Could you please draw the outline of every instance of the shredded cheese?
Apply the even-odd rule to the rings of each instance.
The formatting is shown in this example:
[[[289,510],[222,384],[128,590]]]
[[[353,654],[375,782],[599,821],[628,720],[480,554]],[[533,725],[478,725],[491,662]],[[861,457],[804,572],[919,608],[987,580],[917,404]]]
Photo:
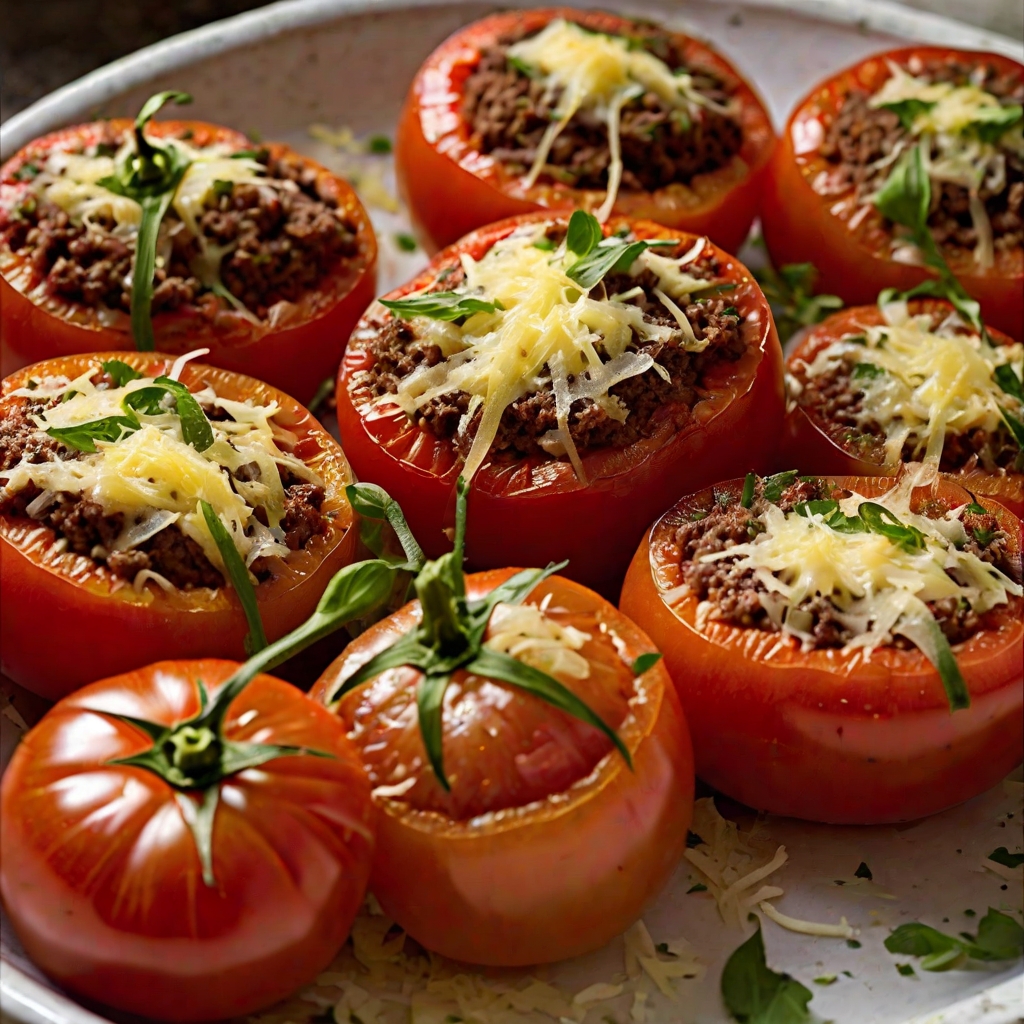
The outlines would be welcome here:
[[[607,195],[597,215],[602,222],[612,211],[622,174],[619,115],[623,105],[646,93],[652,93],[669,107],[687,111],[692,117],[701,106],[729,116],[735,116],[735,105],[717,103],[695,87],[692,76],[684,72],[675,72],[653,54],[639,47],[631,48],[627,39],[587,31],[576,24],[559,18],[553,20],[537,35],[522,40],[509,48],[509,57],[535,70],[543,83],[548,101],[554,103],[553,111],[555,118],[543,136],[533,163],[524,181],[524,187],[531,187],[543,170],[553,143],[579,110],[588,110],[607,125],[610,154]]]
[[[509,655],[545,673],[579,679],[589,678],[590,666],[586,658],[577,653],[591,636],[571,626],[562,626],[536,606],[527,604],[513,605],[500,603],[495,606],[490,618],[485,646]]]
[[[886,462],[899,464],[905,446],[910,442],[916,457],[938,464],[947,435],[964,435],[977,428],[990,435],[1003,428],[1001,406],[1020,416],[1024,414],[1020,401],[1003,391],[994,375],[1000,366],[1010,366],[1019,378],[1024,370],[1024,344],[992,345],[974,333],[963,333],[956,321],[947,321],[933,330],[930,315],[909,316],[903,304],[884,308],[888,323],[864,329],[862,345],[843,338],[821,349],[810,363],[804,364],[808,379],[830,373],[843,363],[866,364],[867,372],[857,374],[856,386],[864,395],[857,418],[866,426],[880,425],[885,434]],[[979,452],[984,468],[994,469],[989,453]]]

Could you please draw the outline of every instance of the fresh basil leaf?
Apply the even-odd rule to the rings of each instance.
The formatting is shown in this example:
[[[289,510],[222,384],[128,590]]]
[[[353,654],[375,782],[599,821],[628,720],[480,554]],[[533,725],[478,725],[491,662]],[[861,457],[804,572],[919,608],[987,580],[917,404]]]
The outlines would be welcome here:
[[[785,342],[800,329],[819,322],[835,310],[842,308],[843,302],[838,296],[827,294],[814,295],[813,290],[818,271],[812,263],[784,264],[777,270],[769,265],[754,273],[771,307],[774,319],[781,341]]]
[[[213,193],[216,198],[220,198],[226,196],[231,196],[234,189],[234,182],[229,180],[215,179],[213,183]]]
[[[380,299],[380,303],[402,319],[421,317],[451,322],[460,321],[476,313],[490,313],[505,309],[504,305],[498,300],[491,302],[454,292],[435,292],[429,294],[394,300]]]
[[[974,134],[983,142],[993,145],[997,144],[1005,133],[1014,127],[1024,119],[1024,108],[1020,105],[1012,105],[1000,106],[991,105],[977,108],[976,112],[969,129]]]
[[[150,96],[144,103],[135,120],[134,126],[137,131],[142,131],[153,117],[167,104],[172,102],[178,105],[187,105],[192,103],[192,95],[181,91],[167,90]]]
[[[865,362],[859,362],[854,365],[851,376],[852,380],[872,380],[885,375],[886,371],[881,367],[876,364]]]
[[[68,447],[90,454],[97,451],[95,442],[100,441],[113,443],[119,441],[122,437],[139,429],[140,423],[134,415],[120,416],[115,415],[84,423],[66,427],[51,427],[45,432]]]
[[[893,512],[883,506],[873,502],[862,502],[858,508],[859,516],[870,531],[884,536],[901,549],[909,553],[925,549],[926,544],[923,533],[915,527],[903,524]]]
[[[584,292],[588,292],[593,288],[609,273],[613,271],[627,272],[642,252],[649,248],[649,243],[645,241],[628,241],[613,236],[604,239],[585,256],[577,260],[566,269],[567,276],[577,283]]]
[[[443,707],[444,695],[451,678],[448,673],[434,675],[426,675],[421,679],[417,691],[417,707],[421,735],[428,759],[440,784],[446,791],[450,791],[450,785],[443,769]]]
[[[101,363],[102,370],[111,377],[115,386],[119,388],[124,386],[132,380],[141,379],[143,375],[125,362],[118,360],[108,360]]]
[[[518,57],[512,56],[507,56],[506,59],[509,66],[519,73],[527,77],[532,78],[538,77],[539,69],[534,67]]]
[[[543,237],[532,243],[532,247],[543,251],[553,251],[556,247],[555,243],[551,238]]]
[[[1006,847],[1003,846],[996,849],[988,855],[988,859],[996,863],[1012,868],[1017,868],[1024,864],[1024,853],[1010,853]]]
[[[418,243],[414,237],[407,233],[400,232],[395,234],[394,238],[397,246],[401,251],[409,253],[417,251]]]
[[[1020,378],[1009,364],[1004,364],[997,367],[992,375],[1004,392],[1024,403],[1024,387]]]
[[[928,112],[935,106],[935,102],[919,100],[914,97],[890,103],[882,104],[883,108],[890,110],[898,116],[903,127],[908,131],[912,130],[915,122],[920,115]]]
[[[588,255],[601,241],[603,237],[603,232],[599,221],[591,214],[582,210],[575,210],[570,217],[566,238],[566,249],[580,259]]]
[[[896,968],[899,974],[906,977],[915,976],[916,973],[912,965],[908,964],[895,964]]]
[[[260,615],[255,593],[246,567],[227,529],[209,502],[200,498],[200,504],[207,527],[221,555],[227,575],[241,603],[249,629],[246,639],[247,654],[254,655],[268,646]]]
[[[901,292],[893,288],[883,290],[877,299],[879,308],[893,301],[909,301],[915,298],[928,297],[940,298],[950,302],[965,320],[987,339],[988,335],[981,317],[980,304],[968,294],[960,283],[951,273],[939,253],[941,267],[933,264],[940,271],[941,277],[927,279],[911,289]]]
[[[720,987],[725,1004],[732,1016],[742,1024],[802,1024],[810,1019],[808,1004],[812,998],[812,992],[787,974],[775,972],[767,966],[760,924],[754,934],[731,954],[722,973]]]
[[[910,228],[916,233],[926,229],[931,197],[930,181],[925,170],[921,146],[915,146],[904,154],[894,167],[886,181],[875,196],[874,202],[881,214],[888,219]]]
[[[634,676],[638,676],[649,670],[663,658],[662,654],[658,652],[648,652],[637,657],[631,667]]]
[[[163,398],[168,394],[174,397],[176,413],[180,419],[183,441],[202,453],[214,443],[212,427],[201,407],[186,386],[166,376],[160,376],[154,380],[153,384],[136,390],[125,396],[122,405],[126,410],[132,410],[148,415],[157,415],[164,411]]]
[[[756,474],[749,471],[745,478],[740,501],[741,507],[747,509],[751,508],[754,497],[757,478]]]
[[[798,480],[799,472],[795,470],[777,473],[765,478],[763,494],[766,500],[775,504],[781,499],[783,492]]]
[[[375,135],[370,137],[367,146],[370,153],[378,155],[385,155],[390,154],[393,150],[393,145],[391,139],[384,135]]]
[[[972,500],[971,503],[966,506],[966,512],[978,515],[987,514],[987,509],[975,500]]]
[[[904,954],[922,958],[921,966],[924,970],[937,971],[949,969],[966,957],[967,951],[962,941],[921,923],[913,922],[899,926],[885,940],[884,944],[889,953]]]
[[[865,862],[861,862],[853,875],[858,878],[863,878],[870,881],[873,880],[873,874],[870,868]]]
[[[1024,928],[1014,919],[990,907],[979,923],[977,936],[969,953],[973,958],[983,960],[1009,960],[1019,958],[1024,952]]]
[[[925,652],[938,671],[949,702],[951,712],[968,708],[971,704],[969,691],[948,641],[940,626],[933,617],[928,617],[927,624],[935,655],[933,659]]]

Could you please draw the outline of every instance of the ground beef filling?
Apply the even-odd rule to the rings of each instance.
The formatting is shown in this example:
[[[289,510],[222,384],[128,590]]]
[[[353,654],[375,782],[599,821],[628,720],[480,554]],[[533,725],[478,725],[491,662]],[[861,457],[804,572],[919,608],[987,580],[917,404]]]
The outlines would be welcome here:
[[[878,189],[888,175],[890,168],[878,169],[875,164],[891,154],[899,144],[913,144],[913,137],[893,111],[883,108],[872,109],[868,104],[870,94],[853,90],[843,100],[836,116],[828,126],[819,153],[836,168],[828,183],[829,192],[840,193],[851,187],[855,189],[858,199],[866,199]],[[1024,157],[1003,148],[1006,169],[1005,180],[997,189],[989,183],[983,184],[979,192],[991,222],[996,249],[1013,249],[1024,245]],[[960,185],[933,182],[931,211],[928,220],[929,229],[940,244],[972,249],[979,241],[970,216],[968,190]],[[949,82],[957,86],[975,83],[1007,104],[1021,104],[1024,100],[1024,80],[998,75],[992,66],[935,60],[914,75],[932,82]]]
[[[694,405],[701,399],[702,378],[707,368],[723,359],[735,362],[746,350],[738,316],[727,294],[688,304],[684,311],[698,339],[708,338],[708,347],[698,354],[684,350],[682,332],[676,329],[668,341],[646,342],[635,336],[635,351],[648,353],[669,373],[669,381],[652,369],[614,385],[609,392],[629,410],[624,421],[619,421],[591,400],[578,400],[571,405],[568,426],[574,444],[581,455],[592,449],[628,445],[651,434],[668,418],[678,430],[689,423]],[[443,358],[441,350],[418,337],[413,323],[391,318],[367,345],[375,364],[353,382],[376,397],[397,393],[399,381],[419,367],[437,365]],[[491,460],[502,461],[548,454],[538,441],[557,426],[555,394],[549,389],[525,395],[511,403],[505,411],[491,449]],[[470,405],[470,394],[458,390],[438,397],[418,411],[414,421],[438,438],[451,440],[464,458],[468,455],[482,416],[479,409],[464,431],[458,428]],[[652,295],[658,281],[646,271],[636,279],[625,274],[610,274],[603,280],[607,295],[624,292],[639,284],[646,289],[645,295],[632,301],[642,306],[647,321],[677,329],[679,324],[665,306]],[[718,274],[717,262],[703,259],[685,268],[692,275],[712,279]],[[434,290],[456,288],[461,270],[436,281]]]
[[[728,164],[742,147],[742,127],[736,119],[701,107],[695,116],[666,106],[658,96],[649,92],[622,107],[620,128],[624,189],[653,191],[675,182],[688,183],[697,175],[710,172]],[[479,64],[465,83],[463,114],[472,131],[472,145],[503,163],[513,174],[525,174],[532,165],[543,134],[550,124],[558,96],[545,97],[543,84],[509,63],[508,48],[525,34],[504,36],[499,43],[482,51]],[[610,158],[607,125],[590,110],[578,111],[555,141],[541,177],[577,188],[607,189]],[[675,70],[686,66],[670,35],[637,27],[636,40]],[[708,70],[690,68],[698,90],[723,105],[730,99],[724,82]]]
[[[235,246],[221,263],[221,279],[225,287],[254,315],[263,320],[278,302],[296,303],[342,260],[357,255],[356,229],[330,196],[319,192],[315,173],[297,159],[272,158],[263,150],[258,159],[266,166],[268,180],[291,183],[284,187],[236,183],[226,187],[208,205],[198,222],[204,238],[214,246]],[[29,197],[7,217],[0,215],[0,238],[8,248],[29,260],[36,278],[59,298],[90,308],[108,308],[129,314],[134,243],[113,233],[114,223],[96,219],[91,226],[73,224],[63,210],[39,197]],[[152,309],[154,314],[204,302],[220,303],[192,272],[190,264],[200,253],[200,245],[170,208],[162,223],[158,251],[167,262],[156,268]]]
[[[881,464],[886,463],[885,431],[881,424],[872,419],[863,417],[865,394],[855,378],[857,362],[848,358],[839,362],[834,368],[815,377],[800,376],[801,389],[799,403],[811,413],[835,442],[858,458]],[[964,433],[946,433],[939,467],[942,472],[954,472],[973,469],[977,466],[990,471],[1015,468],[1020,452],[1008,430],[1002,424],[995,434],[976,428]],[[924,454],[925,440],[907,440],[901,455],[901,462],[920,461]]]
[[[763,482],[758,482],[751,508],[743,508],[736,496],[724,494],[704,513],[676,528],[674,540],[679,549],[681,580],[698,600],[714,604],[714,618],[731,624],[773,632],[779,631],[761,603],[760,596],[768,592],[749,569],[739,569],[727,560],[700,562],[700,557],[751,541],[762,528],[758,518],[769,505],[763,494]],[[1010,575],[1016,575],[1008,560],[1007,539],[994,515],[965,513],[960,517],[968,537],[966,549]],[[812,616],[812,648],[839,648],[856,636],[839,619],[834,604],[822,595],[807,599],[799,608]],[[950,643],[960,643],[985,626],[985,618],[953,599],[931,602],[928,606]],[[847,497],[849,492],[833,490],[825,480],[798,480],[784,490],[776,503],[786,513],[805,501]],[[912,646],[905,638],[896,636],[890,645],[908,650]],[[926,512],[930,515],[944,515],[948,510],[945,505]]]
[[[89,558],[123,579],[133,581],[138,573],[147,569],[164,577],[178,589],[219,588],[225,584],[220,572],[207,558],[201,546],[172,524],[141,544],[124,552],[112,549],[125,524],[124,513],[106,514],[101,505],[80,495],[60,491],[46,508],[31,516],[33,522],[53,529],[56,539],[65,541],[68,550]],[[45,407],[37,403],[22,403],[6,410],[0,418],[0,472],[10,469],[24,458],[33,463],[79,458],[82,453],[66,447],[39,430],[28,415]],[[325,531],[325,522],[320,510],[326,494],[320,485],[284,478],[285,488],[284,544],[292,551],[303,549],[308,542]],[[12,494],[0,492],[0,517],[28,518],[27,506],[42,493],[33,485]],[[250,567],[260,582],[272,578],[274,568],[267,559],[256,559]],[[236,473],[238,480],[253,479],[251,467],[242,466]]]

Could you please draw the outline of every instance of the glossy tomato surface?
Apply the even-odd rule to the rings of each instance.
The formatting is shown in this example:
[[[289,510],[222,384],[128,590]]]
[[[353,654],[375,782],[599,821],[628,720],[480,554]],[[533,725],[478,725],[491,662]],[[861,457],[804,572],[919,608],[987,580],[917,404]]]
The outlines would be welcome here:
[[[118,674],[162,658],[243,657],[247,623],[240,603],[232,587],[166,591],[149,585],[137,593],[131,584],[88,558],[63,550],[52,531],[25,517],[1,515],[0,520],[0,658],[3,672],[25,687],[54,701],[98,677]],[[332,575],[354,557],[357,538],[345,489],[353,478],[340,446],[300,404],[274,388],[239,374],[189,361],[179,379],[195,391],[210,383],[221,397],[281,406],[275,420],[285,433],[277,441],[322,477],[326,493],[322,508],[328,529],[280,564],[274,577],[255,587],[264,630],[271,643],[292,630],[311,614]],[[157,353],[115,352],[50,360],[19,372],[3,381],[0,412],[23,399],[9,397],[32,376],[62,375],[72,379],[106,359],[121,359],[148,377],[168,373],[174,359]],[[43,635],[59,636],[59,643],[41,642]]]
[[[720,360],[704,374],[706,396],[694,407],[689,425],[677,431],[667,414],[653,434],[627,446],[594,449],[582,457],[588,483],[581,483],[567,460],[536,456],[501,463],[486,461],[473,477],[466,552],[471,569],[488,569],[510,564],[539,565],[568,558],[567,575],[606,593],[616,591],[639,539],[650,522],[684,493],[707,485],[724,475],[773,466],[784,415],[781,348],[766,300],[745,266],[710,244],[703,251],[719,260],[721,278],[736,285],[729,297],[741,314],[746,351],[738,361]],[[383,307],[374,304],[360,323],[342,361],[337,390],[337,415],[344,448],[358,477],[382,485],[402,506],[415,535],[431,558],[451,547],[444,530],[454,523],[454,490],[463,463],[452,443],[417,426],[396,404],[381,402],[359,379],[375,360],[366,343],[391,319]],[[553,215],[540,213],[507,220],[477,231],[436,256],[421,275],[385,297],[392,299],[428,285],[465,252],[478,260],[492,245],[524,223],[553,220]],[[605,226],[606,234],[627,226],[641,238],[678,238],[687,246],[697,239],[649,222],[614,219]]]
[[[427,767],[415,713],[416,669],[393,669],[346,696],[337,709],[370,772],[380,816],[371,887],[386,913],[425,947],[464,962],[512,966],[554,961],[599,948],[637,919],[666,882],[685,849],[693,802],[692,757],[687,727],[667,673],[660,662],[636,678],[630,668],[636,657],[654,648],[637,627],[596,594],[563,578],[553,577],[535,587],[527,603],[548,601],[547,610],[559,623],[581,629],[590,638],[580,651],[590,664],[589,679],[558,677],[610,724],[614,724],[633,758],[633,772],[602,734],[510,686],[463,673],[448,687],[443,718],[443,753],[452,793],[444,793]],[[311,696],[328,701],[337,683],[420,621],[416,602],[371,628],[350,645],[315,685]],[[469,598],[485,595],[514,572],[509,568],[467,577]]]
[[[105,711],[171,726],[199,712],[198,679],[214,694],[238,666],[225,660],[166,661],[92,685],[59,702],[20,743],[0,786],[0,896],[25,951],[49,977],[75,994],[123,1010],[165,1020],[204,1022],[258,1011],[311,981],[335,956],[362,901],[373,856],[375,816],[368,780],[337,719],[286,682],[261,674],[229,706],[223,735],[230,740],[303,747],[329,756],[285,756],[223,780],[212,833],[213,886],[205,885],[197,848],[182,808],[195,805],[195,794],[183,794],[146,769],[110,763],[148,750],[153,742],[143,731]]]
[[[803,400],[802,394],[798,389],[792,397],[787,413],[784,439],[780,454],[780,464],[799,467],[803,472],[826,475],[895,476],[904,464],[871,460],[841,439],[844,429],[841,425],[828,422],[820,409]],[[843,338],[883,324],[885,319],[877,305],[843,309],[811,329],[788,355],[786,363],[788,374],[799,373],[800,364],[810,364],[819,352]],[[993,498],[1018,517],[1024,517],[1024,473],[1011,469],[987,471],[980,467],[972,467],[951,474],[964,488]],[[953,312],[950,304],[935,300],[915,300],[910,303],[910,314],[935,313],[940,315]],[[1012,339],[998,330],[990,330],[993,344],[1013,344]]]
[[[579,207],[597,209],[605,199],[604,191],[578,189],[547,181],[527,188],[494,157],[477,150],[463,112],[466,81],[479,65],[482,50],[511,34],[536,33],[557,17],[571,20],[592,31],[628,36],[636,31],[636,22],[612,13],[561,8],[500,12],[460,29],[429,56],[413,80],[400,119],[396,143],[396,169],[401,190],[421,239],[430,253],[452,243],[470,231],[497,220],[541,209],[568,210]],[[737,250],[746,236],[759,207],[764,175],[775,138],[768,113],[754,90],[723,57],[691,37],[676,33],[672,36],[690,65],[710,69],[736,90],[744,141],[736,158],[722,169],[696,176],[688,186],[678,182],[652,192],[620,191],[613,211],[619,215],[653,220],[669,227],[707,236],[730,253]]]
[[[211,364],[264,380],[302,401],[309,401],[325,379],[334,375],[350,331],[375,294],[377,248],[369,218],[348,182],[285,146],[271,143],[266,146],[273,158],[295,158],[313,175],[320,193],[335,200],[338,208],[356,228],[358,254],[343,260],[297,303],[277,306],[271,319],[257,324],[207,295],[207,301],[156,315],[153,321],[157,350],[178,354],[205,347]],[[89,309],[42,290],[30,262],[5,247],[0,248],[0,372],[4,377],[29,364],[49,358],[80,353],[135,348],[128,316],[120,311]],[[77,126],[52,133],[28,145],[0,167],[0,228],[32,185],[17,180],[17,172],[27,163],[44,159],[52,151],[90,144],[112,132],[128,131],[132,121],[116,120]],[[146,132],[155,137],[192,133],[189,143],[199,148],[221,142],[249,150],[250,140],[234,130],[195,121],[151,122]]]
[[[871,304],[883,288],[909,289],[932,275],[927,269],[890,258],[892,234],[874,207],[859,207],[850,188],[837,192],[828,188],[829,174],[835,167],[820,154],[820,146],[846,95],[855,90],[874,93],[890,76],[889,60],[903,66],[913,57],[993,65],[1000,73],[1022,80],[1024,68],[1014,60],[995,54],[917,46],[877,54],[822,82],[797,105],[775,149],[766,178],[761,213],[762,230],[773,264],[812,262],[819,274],[815,285],[819,292],[837,294],[850,306]],[[980,301],[985,320],[1019,340],[1024,339],[1024,247],[997,249],[993,267],[980,271],[970,250],[949,246],[942,247],[947,263],[971,295]]]
[[[1024,728],[1024,599],[1013,598],[990,614],[988,626],[952,648],[972,698],[970,708],[952,713],[938,672],[918,649],[876,648],[869,658],[855,648],[802,651],[798,641],[774,633],[713,621],[697,627],[697,600],[679,589],[679,550],[674,543],[675,524],[687,521],[725,489],[738,496],[744,481],[735,480],[686,498],[656,523],[638,550],[623,587],[621,609],[637,621],[663,653],[692,728],[697,774],[718,790],[754,808],[805,819],[843,824],[868,824],[910,820],[942,810],[986,791],[1021,762]],[[892,482],[878,477],[834,477],[833,482],[871,498],[885,492]],[[1022,526],[1018,520],[996,503],[985,501],[1009,537],[1011,554],[1019,558]],[[968,492],[944,479],[933,496],[955,507],[971,501]]]

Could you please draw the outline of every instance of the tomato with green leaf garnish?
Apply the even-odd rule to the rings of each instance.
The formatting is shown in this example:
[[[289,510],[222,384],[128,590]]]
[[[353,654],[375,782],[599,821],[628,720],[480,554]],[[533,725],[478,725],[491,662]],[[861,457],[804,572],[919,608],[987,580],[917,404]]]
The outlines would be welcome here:
[[[37,360],[86,352],[131,348],[179,353],[206,346],[212,364],[263,379],[308,402],[324,378],[334,372],[351,329],[373,296],[376,280],[376,242],[368,217],[349,183],[284,145],[254,145],[238,131],[197,121],[150,121],[165,102],[189,102],[187,94],[161,93],[149,100],[135,121],[116,119],[71,127],[40,138],[16,153],[0,170],[0,371],[5,376]]]
[[[806,819],[840,823],[878,823],[913,819],[965,801],[997,783],[1019,762],[1024,724],[1024,605],[1020,583],[1022,523],[996,502],[973,497],[949,478],[912,490],[915,477],[800,477],[794,472],[719,484],[683,500],[654,525],[638,550],[624,584],[621,608],[649,634],[664,656],[693,730],[697,774],[717,789],[752,807]]]
[[[762,181],[775,138],[768,113],[754,90],[722,56],[690,36],[607,12],[554,8],[496,13],[457,31],[425,60],[410,87],[395,140],[398,182],[424,246],[432,253],[487,223],[541,209],[560,211],[582,208],[647,219],[696,234],[704,234],[731,253],[740,247],[758,210]]]
[[[351,643],[314,686],[312,695],[337,712],[369,773],[380,815],[371,887],[386,913],[423,946],[459,961],[508,966],[556,961],[597,949],[631,924],[661,889],[685,849],[694,798],[689,734],[668,675],[649,641],[633,623],[596,594],[555,574],[558,564],[543,570],[500,570],[463,577],[461,566],[466,487],[460,487],[455,551],[427,564],[415,579],[416,600],[370,628]]]
[[[3,381],[0,403],[0,579],[2,670],[23,686],[54,700],[86,683],[169,657],[242,657],[293,629],[310,614],[331,575],[354,558],[357,537],[345,489],[353,478],[340,446],[301,405],[275,388],[233,372],[154,353],[114,352],[52,359],[22,370]],[[60,631],[60,644],[39,643],[42,623]]]
[[[916,46],[873,55],[817,85],[795,108],[772,156],[761,209],[763,234],[774,264],[811,261],[819,271],[817,287],[855,306],[871,303],[884,288],[908,289],[930,279],[944,262],[980,306],[987,322],[1019,340],[1024,339],[1024,242],[1021,235],[1018,194],[1024,180],[1019,156],[1024,97],[1024,65],[1006,56],[945,48]]]
[[[907,462],[930,458],[968,490],[991,497],[1019,517],[1024,516],[1024,386],[1020,384],[1024,347],[997,329],[982,334],[956,317],[952,304],[936,299],[915,299],[906,304],[856,307],[834,314],[806,334],[787,359],[790,400],[781,460],[813,473],[895,476]]]

